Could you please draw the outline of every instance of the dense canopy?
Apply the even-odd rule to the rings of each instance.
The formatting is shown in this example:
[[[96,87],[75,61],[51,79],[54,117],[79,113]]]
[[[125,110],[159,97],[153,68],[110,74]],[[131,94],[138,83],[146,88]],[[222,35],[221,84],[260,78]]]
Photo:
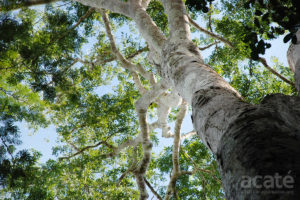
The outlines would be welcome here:
[[[162,78],[154,56],[149,53],[153,47],[143,39],[131,18],[111,11],[85,6],[75,1],[42,1],[40,5],[31,6],[30,1],[2,1],[0,9],[0,137],[0,199],[7,199],[137,199],[141,192],[138,176],[145,169],[143,178],[150,196],[159,199],[225,199],[215,158],[190,126],[190,132],[181,132],[182,121],[185,116],[190,120],[189,106],[173,88],[164,88],[159,84]],[[246,102],[257,104],[268,94],[277,93],[295,95],[294,79],[290,69],[274,57],[271,64],[263,57],[266,51],[271,48],[272,40],[286,34],[285,42],[295,39],[293,27],[299,22],[286,20],[300,17],[294,0],[279,4],[265,4],[261,1],[229,0],[215,0],[199,1],[185,0],[185,4],[191,26],[192,40],[204,54],[204,62],[210,66],[243,96]],[[27,123],[36,130],[42,127],[55,126],[60,144],[52,149],[56,159],[40,163],[41,153],[31,150],[19,150],[20,134],[25,134],[16,126],[17,122]],[[167,17],[161,1],[151,0],[146,11],[165,37],[171,36]],[[144,147],[142,135],[145,120],[138,114],[144,112],[148,119],[147,125],[152,146]],[[150,106],[145,110],[139,108],[137,104],[141,99],[145,102],[149,101]],[[279,19],[277,10],[287,13],[283,8],[290,12],[286,19]],[[160,91],[161,87],[165,90],[153,100],[151,94]]]

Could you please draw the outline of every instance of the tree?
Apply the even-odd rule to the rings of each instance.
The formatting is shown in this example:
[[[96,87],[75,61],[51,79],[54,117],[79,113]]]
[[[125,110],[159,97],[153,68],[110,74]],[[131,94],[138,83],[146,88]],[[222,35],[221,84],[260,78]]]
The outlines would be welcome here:
[[[4,106],[6,123],[1,134],[3,155],[12,154],[11,159],[1,159],[1,178],[4,194],[17,199],[68,199],[72,198],[97,199],[128,199],[132,198],[147,199],[149,190],[159,199],[200,199],[219,199],[223,197],[216,168],[218,166],[226,199],[297,199],[300,195],[299,171],[300,167],[300,139],[299,135],[300,105],[291,76],[291,71],[278,65],[279,72],[269,66],[265,59],[259,56],[270,46],[263,41],[279,36],[285,26],[284,21],[274,19],[280,31],[271,31],[267,23],[257,29],[249,19],[257,19],[252,9],[244,8],[245,1],[221,1],[218,7],[210,1],[204,2],[173,0],[151,1],[147,0],[109,1],[80,0],[68,1],[59,8],[49,5],[43,15],[26,7],[50,1],[4,1],[1,11],[21,8],[16,18],[6,13],[1,20],[1,77],[2,100],[20,108],[16,111]],[[19,169],[24,173],[16,178],[14,169],[18,166],[12,152],[3,138],[16,132],[9,118],[14,114],[19,119],[24,119],[36,126],[54,123],[61,138],[67,145],[55,148],[55,153],[67,154],[56,161],[50,160],[43,168],[36,165],[37,154],[31,159],[21,159]],[[143,40],[135,43],[132,35],[124,35],[121,49],[112,32],[125,23],[134,23]],[[104,32],[98,33],[94,54],[80,58],[80,49],[98,25],[104,26]],[[167,147],[161,156],[152,155],[152,146],[159,141],[154,131],[161,128],[162,137],[174,139],[172,149]],[[99,96],[93,90],[116,77],[119,81],[114,94]],[[181,134],[181,125],[188,108],[191,104],[194,131],[186,134]],[[156,191],[158,175],[170,173],[169,182],[165,190]],[[207,48],[216,46],[210,58],[206,63],[202,57],[198,45],[208,44]],[[192,41],[190,25],[209,36]],[[200,27],[194,20],[200,14],[207,22],[208,29]],[[241,69],[239,60],[250,60],[246,71]],[[174,132],[169,129],[168,120],[175,121]],[[157,113],[157,121],[150,123],[147,118],[152,117]],[[221,11],[222,17],[212,17]],[[267,71],[258,66],[260,61]],[[212,152],[214,160],[204,145]],[[118,65],[110,65],[115,59]],[[133,176],[137,187],[137,192],[133,181]],[[264,101],[258,100],[266,95]],[[282,94],[269,95],[273,92]],[[287,10],[292,8],[287,4]],[[259,33],[262,40],[258,40]]]

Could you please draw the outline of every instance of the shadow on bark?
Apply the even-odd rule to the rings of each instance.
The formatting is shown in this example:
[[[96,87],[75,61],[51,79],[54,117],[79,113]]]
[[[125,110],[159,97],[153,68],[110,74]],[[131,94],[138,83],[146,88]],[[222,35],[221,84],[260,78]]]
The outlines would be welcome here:
[[[300,199],[300,98],[293,96],[287,96],[280,94],[274,94],[266,97],[260,105],[250,105],[244,109],[237,119],[228,128],[224,135],[222,136],[218,150],[217,157],[222,178],[224,190],[228,200],[269,200],[273,199],[292,200]]]

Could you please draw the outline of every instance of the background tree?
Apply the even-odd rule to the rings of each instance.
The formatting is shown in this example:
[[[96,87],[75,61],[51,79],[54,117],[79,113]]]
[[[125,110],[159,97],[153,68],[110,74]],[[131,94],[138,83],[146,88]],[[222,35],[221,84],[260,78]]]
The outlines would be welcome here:
[[[1,173],[2,197],[9,199],[103,199],[147,199],[150,193],[159,199],[224,199],[219,175],[216,169],[218,164],[227,199],[253,199],[296,198],[299,194],[299,183],[298,178],[292,190],[280,190],[274,193],[266,192],[266,188],[251,188],[244,191],[240,184],[243,176],[286,174],[290,171],[293,178],[299,174],[299,98],[280,95],[269,97],[261,104],[257,105],[269,93],[296,94],[291,71],[276,61],[273,69],[260,55],[270,46],[266,41],[284,33],[283,29],[288,29],[271,9],[278,9],[260,3],[239,1],[186,1],[187,9],[182,1],[99,1],[79,0],[47,4],[44,10],[28,6],[47,3],[50,1],[4,1],[1,8],[2,12],[0,25],[1,103],[3,110],[1,137]],[[18,155],[13,149],[19,143],[16,137],[17,129],[12,122],[24,120],[36,127],[54,124],[64,145],[56,147],[53,152],[59,157],[42,165],[37,164],[39,153],[22,151]],[[181,126],[188,109],[188,104],[192,105],[195,132],[182,133]],[[160,154],[151,152],[153,145],[160,145],[161,138],[173,138],[173,146],[165,148]],[[99,87],[111,83],[115,84],[113,94],[99,95]],[[272,13],[261,27],[259,13],[249,8],[248,4],[261,12]],[[199,52],[212,47],[211,55],[204,62]],[[86,45],[90,40],[94,41],[93,52],[85,53]],[[201,27],[195,22],[196,18],[206,21],[206,28]],[[291,2],[279,4],[288,10],[294,10]],[[275,26],[270,27],[270,22],[278,22]],[[196,37],[190,39],[190,30]],[[171,122],[175,123],[173,131],[170,127]],[[250,62],[246,67],[244,60]],[[126,33],[120,34],[126,28]]]

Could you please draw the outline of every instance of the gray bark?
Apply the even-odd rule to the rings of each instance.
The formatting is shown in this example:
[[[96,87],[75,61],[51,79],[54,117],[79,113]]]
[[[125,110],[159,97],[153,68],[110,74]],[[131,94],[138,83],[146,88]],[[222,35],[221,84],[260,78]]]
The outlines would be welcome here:
[[[222,177],[222,182],[227,199],[233,200],[246,199],[260,200],[265,199],[300,199],[300,186],[299,182],[300,170],[300,98],[281,95],[277,95],[268,97],[263,101],[261,105],[252,105],[244,102],[237,92],[232,88],[210,68],[203,63],[199,54],[194,48],[192,44],[187,42],[179,45],[171,45],[164,48],[165,55],[165,59],[162,65],[164,70],[161,75],[173,85],[182,97],[192,104],[193,113],[192,117],[195,130],[204,143],[213,152],[217,159]],[[260,182],[254,183],[259,186],[252,185],[248,188],[243,187],[243,181],[245,177],[258,178]],[[280,186],[270,186],[268,182],[266,187],[260,187],[266,177],[273,180],[274,185],[278,175],[282,177],[279,181]],[[283,187],[282,179],[288,176],[294,183],[289,183],[288,187]]]
[[[296,31],[297,43],[295,44],[291,43],[287,53],[287,58],[289,65],[290,68],[292,72],[294,72],[295,83],[295,87],[298,91],[300,94],[300,55],[299,57],[300,51],[300,32],[299,27],[297,33]]]
[[[300,122],[300,98],[296,97],[292,97],[277,94],[265,98],[261,105],[242,108],[243,111],[236,120],[231,123],[221,139],[216,156],[218,161],[222,177],[223,187],[228,200],[235,199],[262,199],[267,200],[272,199],[293,200],[300,199]],[[243,187],[242,179],[246,176],[258,179],[257,186],[251,185],[251,187]],[[274,182],[277,176],[279,185],[266,182],[267,178]],[[285,177],[291,178],[291,184],[284,185]]]

